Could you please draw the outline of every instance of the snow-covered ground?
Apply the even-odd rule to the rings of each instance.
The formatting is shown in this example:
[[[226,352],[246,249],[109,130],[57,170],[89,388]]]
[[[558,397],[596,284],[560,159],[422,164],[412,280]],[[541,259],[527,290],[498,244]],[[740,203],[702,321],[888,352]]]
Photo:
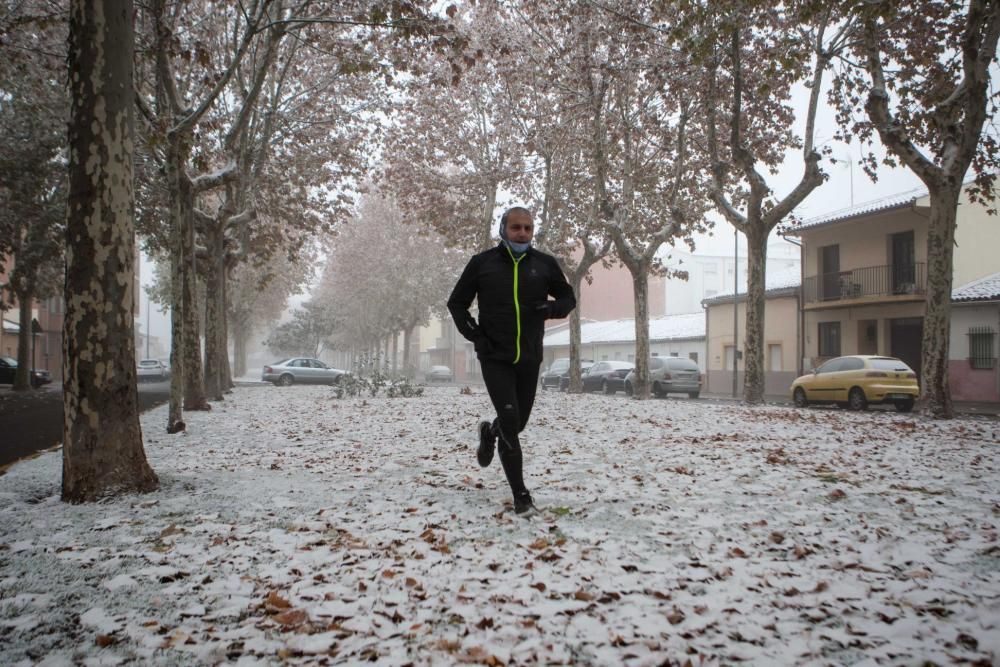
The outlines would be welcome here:
[[[473,433],[476,420],[489,414],[485,391],[434,386],[420,399],[336,399],[330,387],[241,387],[210,413],[187,413],[187,435],[165,435],[165,405],[142,416],[147,454],[162,483],[159,492],[77,507],[59,502],[60,455],[52,452],[16,465],[0,481],[0,664],[82,664],[357,663],[371,659],[383,664],[722,664],[901,664],[1000,663],[1000,423],[968,418],[940,424],[889,412],[854,413],[832,409],[746,408],[738,404],[541,393],[524,439],[528,484],[543,512],[529,521],[513,515],[499,462],[482,471],[475,464]]]

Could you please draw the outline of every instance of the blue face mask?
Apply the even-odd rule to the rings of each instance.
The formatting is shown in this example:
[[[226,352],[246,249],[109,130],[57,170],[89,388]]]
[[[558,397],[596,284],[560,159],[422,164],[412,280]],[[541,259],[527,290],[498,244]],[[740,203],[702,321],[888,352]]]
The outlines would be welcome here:
[[[531,242],[525,243],[518,243],[505,239],[505,242],[511,250],[515,255],[519,255],[525,253],[531,246]]]

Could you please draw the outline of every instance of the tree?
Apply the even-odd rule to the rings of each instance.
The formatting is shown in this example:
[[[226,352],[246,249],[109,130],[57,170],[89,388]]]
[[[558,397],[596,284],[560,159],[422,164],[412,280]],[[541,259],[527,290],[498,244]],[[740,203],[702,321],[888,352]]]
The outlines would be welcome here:
[[[847,132],[870,142],[875,133],[891,154],[890,161],[898,160],[922,180],[930,194],[930,215],[928,220],[926,309],[923,326],[921,396],[924,412],[936,418],[953,418],[948,374],[953,256],[957,208],[970,165],[978,176],[970,194],[981,202],[991,200],[996,171],[1000,164],[1000,153],[996,127],[986,121],[996,116],[998,96],[990,90],[990,69],[997,61],[997,47],[1000,34],[1000,4],[993,0],[977,0],[911,4],[896,0],[877,2],[854,2],[849,5],[856,32],[852,48],[856,60],[846,61],[837,78],[834,93],[841,123]],[[868,154],[865,169],[875,178],[876,156]]]
[[[69,44],[69,77],[72,100],[69,133],[69,199],[67,213],[67,253],[64,375],[63,500],[73,502],[92,501],[109,494],[153,491],[159,483],[145,456],[138,416],[134,337],[134,299],[133,288],[135,250],[132,177],[133,112],[134,107],[132,3],[127,0],[72,0],[70,5]]]
[[[704,85],[695,87],[700,92],[699,115],[706,122],[707,158],[711,166],[709,192],[713,202],[725,219],[748,238],[748,272],[744,353],[744,401],[753,405],[764,401],[764,328],[767,237],[826,178],[820,167],[820,154],[815,145],[815,121],[824,74],[835,54],[843,48],[846,26],[827,42],[826,33],[833,11],[827,7],[814,16],[801,13],[801,6],[764,5],[737,0],[727,5],[717,2],[707,12],[695,6],[688,10],[700,29],[695,38],[689,30],[680,31],[680,46],[698,55],[706,76]],[[776,171],[789,149],[802,148],[802,173],[794,189],[779,198],[767,184],[766,171]],[[803,137],[794,134],[795,115],[789,103],[793,86],[804,81],[810,90]]]
[[[663,242],[689,238],[694,231],[704,228],[703,213],[706,206],[699,189],[700,164],[689,150],[692,88],[690,61],[663,40],[650,39],[645,15],[625,12],[639,10],[636,6],[593,9],[589,4],[578,12],[573,22],[578,26],[576,96],[586,110],[589,128],[589,153],[593,172],[595,207],[615,245],[617,256],[631,274],[634,293],[636,342],[635,359],[635,396],[640,399],[649,397],[649,331],[648,278],[651,272],[665,272],[656,255]]]
[[[415,364],[409,359],[410,335],[415,327],[426,322],[432,313],[444,315],[444,303],[462,268],[465,258],[461,252],[450,248],[430,226],[416,227],[391,199],[388,191],[374,191],[365,195],[348,230],[337,238],[313,301],[332,316],[332,341],[341,348],[373,354],[387,341],[396,339],[401,332],[404,336],[404,369],[409,373]]]
[[[65,42],[65,15],[48,13],[56,9],[37,1],[12,7],[0,23],[0,143],[3,147],[0,157],[0,255],[12,255],[13,265],[6,287],[9,294],[0,293],[0,311],[6,308],[5,297],[18,302],[20,327],[17,351],[18,367],[13,389],[20,390],[30,389],[33,301],[56,294],[62,287],[66,199],[65,176],[65,120],[68,110],[65,88],[65,62],[59,55]]]
[[[513,189],[516,180],[525,174],[524,151],[515,130],[504,86],[498,75],[504,56],[498,52],[486,57],[491,48],[490,28],[496,25],[493,9],[484,5],[455,18],[459,23],[456,50],[427,52],[406,89],[408,97],[397,104],[386,143],[385,181],[410,219],[429,222],[450,244],[469,250],[484,250],[494,244],[495,215],[500,189]]]

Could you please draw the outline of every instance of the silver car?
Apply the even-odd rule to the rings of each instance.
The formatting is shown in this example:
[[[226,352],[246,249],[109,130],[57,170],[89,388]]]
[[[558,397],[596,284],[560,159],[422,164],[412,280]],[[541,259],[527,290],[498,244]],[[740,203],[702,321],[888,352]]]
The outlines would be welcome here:
[[[440,365],[433,365],[425,373],[425,382],[453,382],[453,375],[451,370],[448,366]]]
[[[338,384],[340,379],[348,372],[334,368],[315,358],[298,358],[286,359],[263,367],[262,380],[280,386],[289,386],[296,383],[305,384]]]
[[[649,361],[649,377],[651,392],[658,397],[663,397],[670,393],[685,393],[692,398],[699,398],[702,382],[700,370],[696,362],[691,360],[677,357],[651,357]],[[633,391],[634,371],[625,378],[625,390],[627,395],[632,395]]]
[[[153,382],[160,382],[169,378],[169,371],[166,365],[158,359],[143,359],[138,362],[137,369],[137,380],[140,382],[148,381]]]

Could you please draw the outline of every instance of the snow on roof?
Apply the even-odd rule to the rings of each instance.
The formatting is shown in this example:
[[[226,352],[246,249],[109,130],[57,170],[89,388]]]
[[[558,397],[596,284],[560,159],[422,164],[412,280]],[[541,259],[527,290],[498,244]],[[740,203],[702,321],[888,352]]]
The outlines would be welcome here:
[[[649,318],[649,341],[658,341],[701,338],[705,336],[705,314],[700,312],[696,313]],[[581,344],[606,343],[635,343],[635,325],[633,317],[614,320],[591,322],[581,324]],[[569,330],[562,330],[545,335],[544,346],[569,346]]]
[[[984,277],[953,289],[952,296],[952,301],[975,301],[1000,299],[1000,272]]]
[[[801,283],[801,272],[800,268],[796,266],[787,268],[783,270],[767,273],[765,279],[765,293],[771,293],[783,290],[800,287]],[[732,298],[733,294],[733,290],[727,290],[703,300],[703,303],[714,303],[723,300]],[[746,295],[746,284],[740,286],[740,290],[737,295]]]
[[[786,226],[785,235],[796,236],[803,230],[850,219],[910,206],[917,200],[928,195],[928,189],[921,187],[866,202],[850,207],[843,208],[806,220],[799,224]]]

